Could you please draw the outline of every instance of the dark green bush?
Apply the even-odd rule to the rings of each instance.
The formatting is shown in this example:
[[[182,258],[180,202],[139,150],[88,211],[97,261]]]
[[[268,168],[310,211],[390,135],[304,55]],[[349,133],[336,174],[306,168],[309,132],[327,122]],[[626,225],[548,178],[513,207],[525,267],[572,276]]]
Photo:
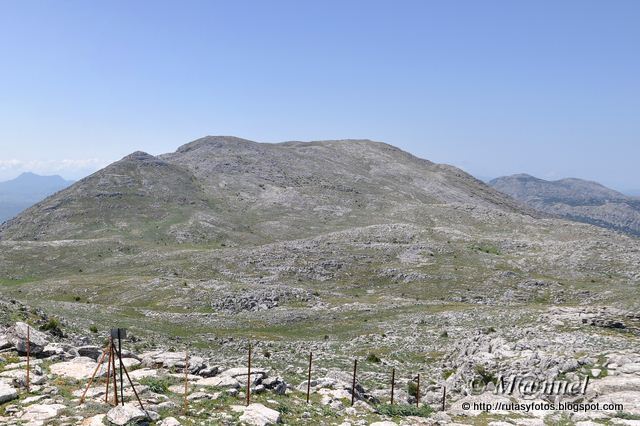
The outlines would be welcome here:
[[[63,335],[60,321],[56,318],[50,318],[47,322],[40,327],[42,331],[47,331],[56,336],[60,336],[61,337]]]
[[[410,381],[407,386],[407,391],[410,396],[416,397],[417,395],[417,393],[418,387],[416,382]]]

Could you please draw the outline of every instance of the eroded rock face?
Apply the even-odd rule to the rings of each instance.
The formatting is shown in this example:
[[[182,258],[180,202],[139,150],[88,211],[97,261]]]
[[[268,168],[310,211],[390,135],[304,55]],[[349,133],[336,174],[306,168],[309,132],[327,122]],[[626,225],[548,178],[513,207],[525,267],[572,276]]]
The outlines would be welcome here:
[[[110,423],[115,425],[122,426],[130,424],[135,424],[147,418],[146,413],[139,408],[133,405],[129,404],[120,405],[111,409],[107,414],[107,419]]]
[[[27,351],[27,336],[29,333],[29,339],[30,345],[29,350],[31,354],[40,354],[48,344],[48,340],[45,334],[22,322],[18,322],[7,331],[8,339],[18,352],[25,354]]]

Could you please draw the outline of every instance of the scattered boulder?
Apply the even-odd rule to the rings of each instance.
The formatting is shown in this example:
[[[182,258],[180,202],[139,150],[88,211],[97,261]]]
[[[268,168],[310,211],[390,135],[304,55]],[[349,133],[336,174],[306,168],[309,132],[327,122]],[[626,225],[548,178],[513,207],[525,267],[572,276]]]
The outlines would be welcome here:
[[[82,380],[89,379],[95,371],[98,364],[93,359],[86,357],[77,357],[70,361],[57,363],[50,366],[50,371],[55,375],[78,380]],[[103,371],[98,371],[98,375],[102,374],[102,375],[107,373]]]
[[[253,403],[245,407],[243,406],[232,406],[232,410],[243,413],[238,419],[245,424],[255,426],[261,426],[274,425],[280,422],[280,413],[277,411],[258,403]]]
[[[0,378],[12,379],[11,380],[15,386],[21,387],[26,386],[26,371],[22,369],[16,369],[0,372]],[[35,371],[30,375],[30,384],[35,385],[39,385],[45,383],[45,377]]]
[[[27,335],[29,332],[29,339],[30,345],[29,349],[31,354],[36,354],[41,353],[48,344],[48,340],[46,335],[23,322],[18,322],[13,326],[7,330],[8,339],[18,352],[23,354],[27,352]]]
[[[261,384],[266,388],[273,391],[278,395],[285,395],[288,386],[286,382],[279,377],[272,377],[263,379]]]
[[[240,388],[240,382],[234,378],[229,376],[217,376],[215,377],[203,378],[194,383],[198,386],[207,386],[225,388]]]
[[[138,366],[142,363],[134,358],[122,358],[122,363],[128,371],[132,368]],[[119,368],[120,364],[120,360],[116,357],[115,362],[116,368]]]
[[[158,426],[181,426],[181,424],[176,418],[172,417],[168,417],[158,422]]]
[[[220,373],[218,377],[225,378],[232,378],[238,381],[245,382],[247,381],[248,368],[238,367],[236,368],[231,368]],[[259,368],[251,368],[251,382],[257,384],[259,383],[268,376],[268,372],[266,370]]]
[[[154,369],[146,368],[143,368],[128,372],[132,380],[139,380],[143,378],[150,377],[158,377],[158,370]],[[126,362],[125,365],[126,367]]]
[[[592,389],[599,395],[630,391],[638,391],[640,388],[640,377],[626,376],[608,376],[593,382]]]
[[[12,344],[6,336],[0,336],[0,350],[11,348],[13,346]]]
[[[207,366],[198,372],[198,376],[199,375],[203,377],[212,377],[218,374],[219,372],[219,367],[217,366]]]
[[[16,399],[18,396],[17,390],[12,386],[4,382],[0,382],[0,404],[9,401]]]
[[[100,414],[84,419],[80,424],[80,426],[104,426],[104,418],[107,416],[104,414]]]
[[[147,367],[162,368],[184,368],[186,363],[186,352],[155,351],[143,353],[141,356],[142,364]],[[188,361],[189,365],[189,370],[191,373],[195,373],[207,367],[204,358],[197,356],[190,356]]]
[[[51,419],[57,417],[61,412],[67,408],[65,405],[59,404],[34,404],[26,407],[20,419],[20,420],[25,421],[42,421]]]
[[[137,423],[147,418],[147,414],[136,406],[129,404],[119,405],[109,410],[107,414],[107,420],[111,423],[120,426]]]
[[[96,361],[98,361],[98,359],[101,355],[103,353],[103,349],[100,348],[96,346],[82,346],[77,348],[77,353],[78,351],[79,356],[86,357],[90,358]]]

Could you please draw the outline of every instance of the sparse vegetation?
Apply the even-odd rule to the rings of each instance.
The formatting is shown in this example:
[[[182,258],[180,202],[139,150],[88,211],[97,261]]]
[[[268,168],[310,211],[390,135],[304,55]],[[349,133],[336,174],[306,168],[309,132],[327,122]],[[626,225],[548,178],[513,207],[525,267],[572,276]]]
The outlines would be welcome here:
[[[61,336],[62,334],[61,323],[59,319],[52,316],[49,320],[40,327],[42,331],[47,331],[55,335]]]
[[[373,363],[380,363],[381,361],[380,357],[374,353],[369,353],[366,358],[367,361]]]
[[[155,393],[162,394],[167,394],[169,390],[169,386],[172,384],[171,381],[165,378],[145,377],[140,380],[141,384],[148,386],[150,391]]]
[[[476,365],[475,370],[482,382],[482,383],[487,384],[492,383],[496,383],[497,379],[494,374],[487,370],[485,366],[483,365]]]
[[[401,404],[381,404],[376,406],[376,410],[379,414],[388,416],[393,417],[405,417],[410,416],[425,417],[429,417],[433,413],[433,409],[427,405],[421,405],[419,408],[413,405]]]
[[[499,255],[501,254],[499,249],[493,245],[483,244],[484,245],[479,245],[474,247],[475,250],[488,254]]]

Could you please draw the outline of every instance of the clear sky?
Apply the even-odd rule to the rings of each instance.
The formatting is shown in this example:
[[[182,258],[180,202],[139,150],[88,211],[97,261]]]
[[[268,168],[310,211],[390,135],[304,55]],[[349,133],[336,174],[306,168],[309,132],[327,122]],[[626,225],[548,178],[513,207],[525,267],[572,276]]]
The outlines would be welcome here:
[[[388,142],[430,160],[453,164],[484,178],[524,171],[547,179],[571,176],[597,180],[622,190],[640,187],[640,1],[539,0],[341,1],[70,1],[0,0],[0,179],[11,178],[24,169],[76,178],[138,149],[158,155],[204,135],[233,135],[260,141],[366,138]]]

